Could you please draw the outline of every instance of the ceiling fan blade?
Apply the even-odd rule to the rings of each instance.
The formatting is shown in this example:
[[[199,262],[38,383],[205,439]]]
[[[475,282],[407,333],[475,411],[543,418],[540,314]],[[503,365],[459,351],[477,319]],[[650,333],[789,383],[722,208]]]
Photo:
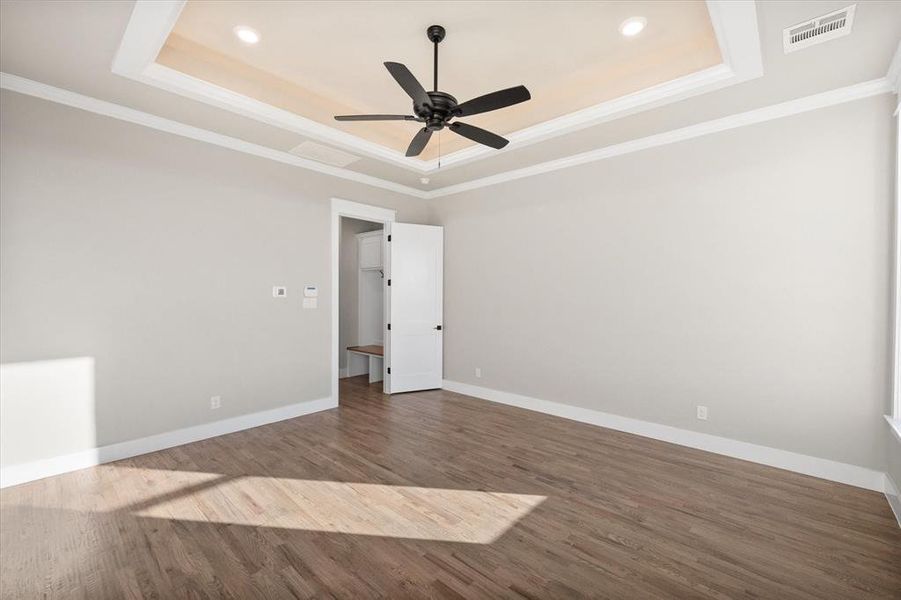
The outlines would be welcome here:
[[[389,62],[384,63],[389,72],[403,89],[414,101],[417,105],[432,106],[431,101],[426,91],[406,66],[400,63]]]
[[[472,99],[461,104],[456,108],[455,113],[458,116],[469,116],[495,110],[517,104],[531,99],[531,95],[525,86],[518,86],[494,92]]]
[[[405,154],[408,157],[418,156],[424,149],[428,142],[433,132],[427,128],[423,128],[413,138]]]
[[[385,121],[402,120],[406,121],[411,120],[416,120],[415,117],[407,115],[395,115],[376,114],[372,115],[341,115],[333,117],[338,121]]]
[[[496,149],[500,149],[506,146],[510,141],[487,130],[460,122],[454,122],[449,125],[449,128],[456,133],[469,139]]]

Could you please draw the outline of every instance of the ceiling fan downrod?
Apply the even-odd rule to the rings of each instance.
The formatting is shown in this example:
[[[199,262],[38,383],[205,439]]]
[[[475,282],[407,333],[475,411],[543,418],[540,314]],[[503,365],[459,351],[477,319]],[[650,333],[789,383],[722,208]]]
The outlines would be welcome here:
[[[434,48],[433,59],[433,91],[438,92],[438,45],[446,37],[446,30],[441,25],[432,25],[427,30],[427,36],[433,43]]]

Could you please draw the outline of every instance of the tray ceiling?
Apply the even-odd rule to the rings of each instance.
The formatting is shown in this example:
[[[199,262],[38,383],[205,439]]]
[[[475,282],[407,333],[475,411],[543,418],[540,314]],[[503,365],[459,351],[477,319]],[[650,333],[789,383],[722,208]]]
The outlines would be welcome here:
[[[354,113],[411,113],[411,103],[381,64],[388,60],[406,63],[428,89],[432,78],[432,49],[424,31],[433,21],[445,25],[449,34],[440,47],[439,88],[456,96],[459,101],[513,85],[526,84],[534,98],[526,104],[469,118],[467,122],[507,135],[613,99],[644,90],[720,64],[722,56],[706,3],[694,1],[646,2],[415,2],[230,2],[189,0],[183,7],[156,60],[160,65],[401,153],[421,125],[401,122],[336,123],[332,115]],[[473,146],[472,141],[444,131],[439,142],[435,138],[420,158],[428,160]],[[628,39],[619,32],[619,24],[637,14],[649,23],[641,34]],[[242,44],[232,30],[237,26],[250,26],[262,37],[256,45]]]
[[[114,73],[230,111],[412,172],[429,173],[493,156],[597,124],[760,76],[762,69],[754,3],[725,1],[557,2],[238,2],[166,0],[138,0],[113,63]],[[501,152],[443,131],[421,157],[407,158],[403,152],[419,125],[405,122],[337,123],[332,115],[360,112],[404,114],[412,105],[381,64],[388,59],[406,63],[428,87],[431,77],[431,46],[424,33],[428,25],[441,21],[449,33],[442,46],[438,87],[462,100],[522,83],[532,90],[531,102],[466,119],[470,123],[502,134],[512,142]],[[620,23],[638,15],[647,20],[647,28],[638,36],[627,38],[620,33]],[[234,34],[239,25],[259,31],[260,42],[247,46]]]

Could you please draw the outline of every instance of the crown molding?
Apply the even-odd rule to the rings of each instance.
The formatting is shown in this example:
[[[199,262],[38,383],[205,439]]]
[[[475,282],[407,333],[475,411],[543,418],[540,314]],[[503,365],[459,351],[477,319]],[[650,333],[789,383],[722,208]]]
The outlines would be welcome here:
[[[284,152],[137,110],[45,84],[11,74],[0,72],[0,88],[50,101],[139,125],[256,156],[355,182],[419,198],[427,198],[426,192],[394,182],[306,159]]]
[[[115,73],[129,73],[138,72],[155,61],[176,23],[187,0],[171,0],[149,1],[138,0],[135,4],[127,27],[113,60],[111,70]]]
[[[511,143],[502,150],[494,150],[481,145],[472,146],[441,158],[440,167],[442,171],[483,158],[518,149],[568,133],[635,114],[762,76],[763,70],[755,2],[751,0],[707,0],[707,5],[724,63],[682,77],[529,127],[505,136]],[[426,172],[439,170],[438,159],[426,162]]]
[[[438,198],[536,175],[568,168],[669,144],[683,141],[719,132],[764,122],[890,92],[893,88],[886,77],[869,81],[805,97],[724,117],[669,131],[612,145],[519,169],[512,170],[458,184],[436,189],[429,192],[427,198]]]
[[[111,67],[112,73],[155,87],[233,112],[288,131],[347,149],[406,168],[410,168],[409,159],[401,153],[339,130],[180,72],[155,62],[160,51],[176,23],[187,0],[137,0]]]
[[[342,168],[323,164],[288,153],[203,129],[10,74],[0,72],[0,88],[20,93],[226,148],[275,161],[422,199],[435,199],[523,178],[568,168],[724,131],[840,104],[894,91],[891,82],[885,77],[685,127],[509,171],[429,191],[422,190]]]
[[[722,64],[591,107],[538,124],[505,136],[510,142],[505,148],[497,150],[480,145],[470,146],[441,158],[432,160],[424,162],[424,170],[428,173],[439,170],[444,171],[490,157],[516,150],[568,133],[628,116],[666,104],[720,88],[727,84],[736,83],[734,73],[729,67]]]
[[[499,151],[479,145],[469,147],[441,158],[428,161],[407,157],[403,153],[210,83],[156,63],[156,58],[175,24],[186,0],[137,0],[112,66],[115,74],[236,113],[308,138],[332,145],[421,174],[459,166],[585,128],[746,81],[763,74],[755,0],[707,0],[706,4],[723,58],[722,64],[571,113],[506,135],[511,144]]]

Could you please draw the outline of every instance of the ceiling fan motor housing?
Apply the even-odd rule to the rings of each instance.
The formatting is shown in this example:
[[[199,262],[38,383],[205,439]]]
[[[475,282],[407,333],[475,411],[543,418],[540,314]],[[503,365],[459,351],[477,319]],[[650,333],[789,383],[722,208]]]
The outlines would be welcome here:
[[[446,121],[454,116],[454,110],[458,103],[456,98],[444,92],[438,91],[428,91],[427,93],[433,106],[416,105],[414,102],[414,113],[418,116],[425,119],[427,128],[433,131],[441,130],[446,125]]]

